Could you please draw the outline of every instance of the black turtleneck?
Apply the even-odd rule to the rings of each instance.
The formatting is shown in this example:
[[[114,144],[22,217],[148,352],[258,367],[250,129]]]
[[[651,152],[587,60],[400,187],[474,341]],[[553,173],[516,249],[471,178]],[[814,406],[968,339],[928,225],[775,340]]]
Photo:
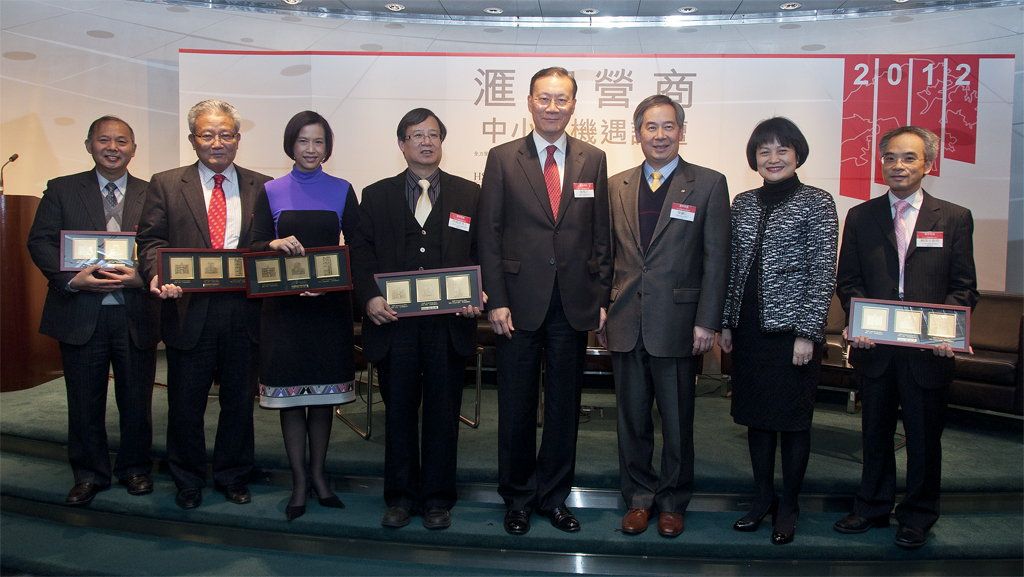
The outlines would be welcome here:
[[[800,187],[801,183],[797,174],[794,172],[793,176],[777,182],[772,182],[764,181],[762,186],[758,191],[758,197],[765,205],[772,206],[784,199],[788,195]]]

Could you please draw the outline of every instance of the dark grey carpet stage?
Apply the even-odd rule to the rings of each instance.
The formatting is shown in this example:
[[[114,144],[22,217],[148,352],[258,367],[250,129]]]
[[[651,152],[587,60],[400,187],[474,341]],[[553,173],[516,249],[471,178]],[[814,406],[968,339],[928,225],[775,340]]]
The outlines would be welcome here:
[[[563,534],[535,515],[532,530],[524,537],[509,537],[502,529],[503,506],[496,494],[496,393],[485,386],[479,429],[461,428],[459,463],[460,496],[451,530],[431,533],[415,522],[399,531],[380,528],[384,405],[374,405],[374,436],[366,442],[336,420],[327,464],[346,510],[325,509],[310,500],[307,515],[293,522],[285,521],[283,512],[290,488],[277,413],[256,408],[257,463],[270,472],[269,480],[252,486],[254,503],[242,506],[226,503],[222,496],[207,489],[202,507],[185,513],[174,505],[174,486],[165,472],[157,472],[155,494],[131,498],[118,485],[99,495],[88,509],[71,509],[61,504],[73,481],[63,453],[66,431],[66,404],[63,380],[0,396],[1,471],[3,503],[0,550],[4,573],[63,574],[355,575],[644,574],[1021,574],[1024,570],[1024,464],[1020,421],[961,413],[954,414],[944,436],[943,514],[925,548],[908,553],[892,545],[895,528],[848,536],[833,532],[830,525],[849,507],[860,473],[860,416],[847,414],[841,398],[820,400],[815,414],[810,461],[796,542],[782,547],[769,544],[770,522],[751,535],[732,531],[731,525],[746,505],[751,484],[744,428],[733,424],[716,380],[701,379],[696,407],[696,496],[687,516],[685,534],[674,540],[660,538],[654,528],[635,538],[620,533],[614,396],[610,390],[588,389],[582,403],[592,408],[579,429],[576,490],[572,499],[584,528],[579,534]],[[157,387],[153,401],[155,449],[158,459],[164,458],[167,391]],[[119,442],[111,393],[107,428],[114,448]],[[211,396],[207,419],[207,441],[213,440],[217,400]],[[345,413],[361,420],[366,405],[361,401],[345,406]],[[463,414],[472,415],[473,388],[466,388]],[[904,470],[902,451],[897,459],[901,477]]]

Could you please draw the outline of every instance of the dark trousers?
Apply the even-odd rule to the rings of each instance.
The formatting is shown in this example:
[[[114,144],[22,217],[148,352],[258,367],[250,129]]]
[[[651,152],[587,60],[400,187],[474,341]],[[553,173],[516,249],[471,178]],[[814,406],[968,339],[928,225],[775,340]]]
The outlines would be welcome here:
[[[120,445],[113,472],[120,480],[134,474],[147,474],[151,472],[152,416],[152,389],[155,376],[155,349],[139,349],[132,343],[129,335],[127,313],[123,305],[101,306],[96,329],[91,339],[83,345],[60,344],[68,404],[68,452],[76,483],[91,482],[105,487],[111,483],[111,469],[105,419],[106,413],[109,369],[113,366],[115,395],[119,416]]]
[[[570,492],[574,477],[580,397],[587,338],[587,333],[575,330],[566,318],[556,283],[545,319],[537,331],[517,329],[511,339],[497,336],[496,353],[499,411],[499,492],[509,509],[527,509],[538,506],[541,510],[550,510],[564,503]],[[542,352],[545,360],[544,425],[539,453],[537,449],[537,411],[539,388],[538,378]]]
[[[930,389],[920,387],[915,381],[909,357],[897,351],[884,373],[876,379],[861,375],[860,382],[862,405],[862,429],[864,460],[861,484],[855,499],[854,513],[867,518],[887,517],[895,504],[896,482],[896,468],[893,438],[896,430],[899,406],[906,435],[907,467],[906,497],[895,509],[898,523],[925,530],[929,529],[938,518],[941,475],[941,436],[944,428],[948,386]]]
[[[456,501],[456,482],[459,417],[465,376],[466,358],[456,353],[450,343],[448,319],[444,317],[401,318],[393,331],[388,356],[378,365],[381,379],[381,390],[386,410],[385,437],[385,477],[384,498],[387,506],[401,506],[409,509],[437,507],[450,509]],[[422,403],[422,435],[419,429],[419,414]]]
[[[196,346],[188,351],[167,346],[168,372],[168,423],[167,442],[170,473],[179,489],[205,487],[207,459],[204,419],[209,392],[214,381],[220,384],[218,398],[220,409],[213,458],[213,477],[216,487],[246,482],[254,461],[253,400],[256,389],[256,346],[249,337],[247,316],[249,312],[244,296],[225,293],[211,299],[205,324]]]
[[[693,430],[695,384],[695,363],[693,357],[654,357],[646,351],[641,336],[635,349],[627,353],[613,353],[612,358],[618,410],[618,439],[621,489],[627,508],[651,508],[653,504],[661,512],[685,512],[693,493],[694,461]],[[652,405],[655,399],[661,416],[663,445],[660,463],[660,474],[655,472],[652,462],[654,447]]]

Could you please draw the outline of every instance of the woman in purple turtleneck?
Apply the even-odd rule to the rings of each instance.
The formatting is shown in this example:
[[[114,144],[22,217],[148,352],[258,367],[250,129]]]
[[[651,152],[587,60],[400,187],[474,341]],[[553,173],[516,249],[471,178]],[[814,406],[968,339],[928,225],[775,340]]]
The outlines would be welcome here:
[[[340,508],[345,506],[332,491],[325,472],[325,460],[333,419],[333,406],[354,400],[353,324],[351,298],[349,292],[306,293],[300,295],[266,298],[262,304],[260,335],[260,406],[279,410],[284,441],[292,472],[292,494],[285,511],[288,521],[304,514],[307,494],[314,493],[322,506]],[[350,182],[323,173],[322,164],[332,155],[333,133],[326,119],[316,112],[304,111],[295,115],[285,127],[284,150],[295,162],[291,173],[267,183],[257,202],[254,217],[252,250],[276,250],[289,255],[303,255],[306,247],[337,246],[341,232],[353,230],[357,220],[357,201]],[[307,438],[309,461],[307,469]]]

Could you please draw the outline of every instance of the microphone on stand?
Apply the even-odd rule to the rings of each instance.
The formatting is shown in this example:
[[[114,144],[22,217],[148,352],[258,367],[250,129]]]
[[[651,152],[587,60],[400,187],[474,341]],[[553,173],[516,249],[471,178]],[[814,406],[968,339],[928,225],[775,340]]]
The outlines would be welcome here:
[[[6,166],[11,163],[15,161],[19,158],[19,155],[16,153],[11,155],[7,161],[0,167],[0,195],[4,194],[3,193],[3,171]]]

